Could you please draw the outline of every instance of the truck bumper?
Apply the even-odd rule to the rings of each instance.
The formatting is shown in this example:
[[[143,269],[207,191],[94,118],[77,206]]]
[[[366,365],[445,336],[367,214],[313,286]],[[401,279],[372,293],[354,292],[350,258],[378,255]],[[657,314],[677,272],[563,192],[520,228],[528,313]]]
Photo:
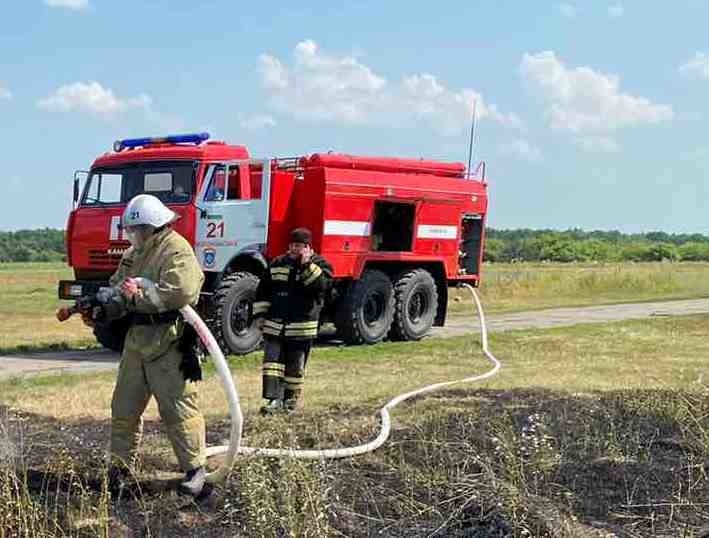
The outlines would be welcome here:
[[[109,287],[109,283],[105,281],[60,280],[58,284],[58,297],[61,299],[74,300],[86,295],[96,293],[100,288]]]

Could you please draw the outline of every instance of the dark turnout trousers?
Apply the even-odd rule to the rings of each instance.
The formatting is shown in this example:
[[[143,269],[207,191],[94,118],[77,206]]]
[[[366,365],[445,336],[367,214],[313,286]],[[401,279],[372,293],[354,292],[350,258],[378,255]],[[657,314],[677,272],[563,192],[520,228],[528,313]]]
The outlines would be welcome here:
[[[263,398],[271,400],[298,400],[302,394],[305,370],[312,343],[310,340],[283,340],[266,338],[264,345],[264,358],[262,367],[263,381]]]

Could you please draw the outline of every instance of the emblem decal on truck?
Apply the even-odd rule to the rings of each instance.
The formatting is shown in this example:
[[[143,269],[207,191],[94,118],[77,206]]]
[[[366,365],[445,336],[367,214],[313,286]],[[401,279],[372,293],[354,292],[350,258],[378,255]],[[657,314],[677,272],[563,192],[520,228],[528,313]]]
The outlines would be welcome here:
[[[205,247],[203,251],[203,264],[205,268],[212,268],[216,263],[216,249],[209,247]]]

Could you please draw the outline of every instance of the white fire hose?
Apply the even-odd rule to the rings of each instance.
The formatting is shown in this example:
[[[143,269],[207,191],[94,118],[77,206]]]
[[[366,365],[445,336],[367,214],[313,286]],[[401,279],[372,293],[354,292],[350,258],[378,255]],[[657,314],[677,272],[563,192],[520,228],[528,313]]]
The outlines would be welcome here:
[[[204,322],[189,305],[180,310],[186,321],[193,326],[213,359],[228,400],[231,422],[229,445],[209,447],[206,452],[208,457],[227,454],[218,469],[206,476],[209,483],[217,483],[224,480],[232,468],[237,454],[241,454],[270,457],[289,457],[301,459],[326,459],[350,457],[373,451],[385,443],[390,434],[391,426],[390,410],[408,399],[456,384],[478,381],[492,377],[500,370],[501,364],[488,348],[487,329],[482,305],[474,288],[467,284],[462,286],[470,291],[476,306],[480,322],[482,353],[492,362],[493,367],[483,374],[452,381],[437,383],[397,396],[391,400],[380,410],[381,426],[378,436],[370,442],[352,447],[317,450],[278,449],[241,446],[243,419],[238,394],[228,365],[216,341]]]

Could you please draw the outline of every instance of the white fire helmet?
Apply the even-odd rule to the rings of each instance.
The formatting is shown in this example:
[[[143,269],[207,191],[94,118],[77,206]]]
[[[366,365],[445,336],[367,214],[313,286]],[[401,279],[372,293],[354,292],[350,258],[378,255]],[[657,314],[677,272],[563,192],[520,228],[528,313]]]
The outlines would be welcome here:
[[[149,225],[157,228],[175,221],[179,216],[168,208],[155,196],[144,194],[140,194],[131,199],[128,203],[124,211],[122,218],[122,225],[124,228],[143,225]]]

